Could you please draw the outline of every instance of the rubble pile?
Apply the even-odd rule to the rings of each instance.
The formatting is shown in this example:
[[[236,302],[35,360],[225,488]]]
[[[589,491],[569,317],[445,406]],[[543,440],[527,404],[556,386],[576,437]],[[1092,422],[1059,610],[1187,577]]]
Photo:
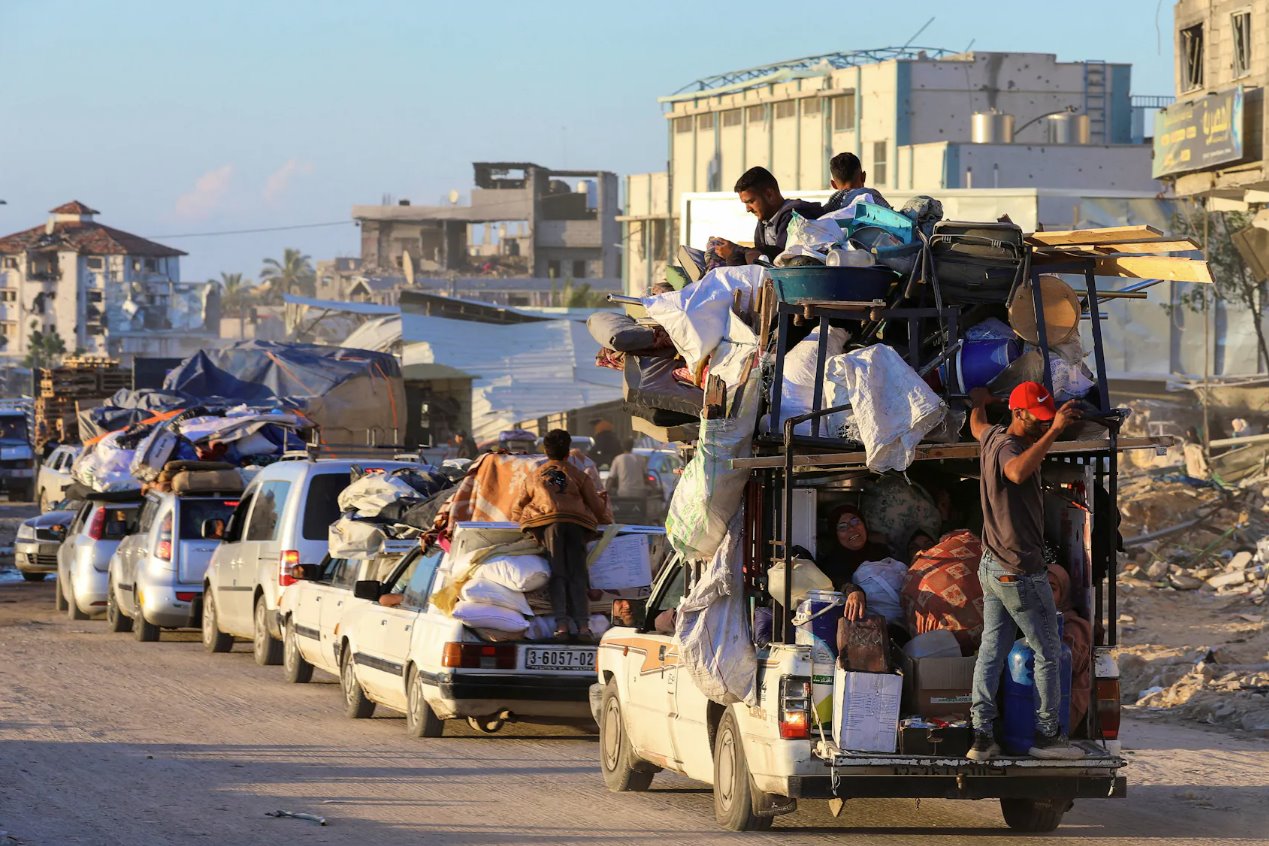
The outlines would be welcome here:
[[[1260,473],[1243,480],[1238,487],[1224,488],[1179,477],[1142,477],[1125,483],[1121,490],[1122,529],[1127,557],[1121,579],[1120,627],[1122,648],[1119,655],[1123,701],[1144,716],[1196,721],[1231,731],[1269,735],[1269,627],[1265,606],[1269,585],[1269,474]]]

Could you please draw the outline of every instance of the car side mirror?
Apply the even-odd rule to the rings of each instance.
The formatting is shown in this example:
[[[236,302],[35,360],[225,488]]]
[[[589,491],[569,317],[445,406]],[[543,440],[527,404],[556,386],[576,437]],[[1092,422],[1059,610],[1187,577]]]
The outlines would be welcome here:
[[[374,602],[377,602],[382,592],[383,585],[382,582],[375,580],[359,580],[355,582],[353,592],[354,597]]]
[[[320,579],[321,573],[321,567],[317,564],[305,564],[301,563],[292,566],[290,573],[292,577],[297,580],[304,580],[315,581]]]
[[[220,540],[224,539],[226,525],[226,521],[221,518],[210,518],[203,521],[201,525],[201,535],[202,539]]]
[[[646,621],[647,599],[617,599],[613,601],[612,616],[612,625],[640,629],[644,628]]]

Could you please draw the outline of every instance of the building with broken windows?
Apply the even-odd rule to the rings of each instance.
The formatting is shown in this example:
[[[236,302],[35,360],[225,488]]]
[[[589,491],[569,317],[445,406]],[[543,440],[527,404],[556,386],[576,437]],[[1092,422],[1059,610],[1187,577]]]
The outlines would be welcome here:
[[[181,282],[179,262],[184,252],[98,222],[98,211],[77,200],[53,208],[46,223],[0,238],[0,357],[11,359],[26,355],[33,331],[59,334],[68,352],[117,357],[184,355],[217,334],[203,327],[217,324],[219,308],[214,285]]]

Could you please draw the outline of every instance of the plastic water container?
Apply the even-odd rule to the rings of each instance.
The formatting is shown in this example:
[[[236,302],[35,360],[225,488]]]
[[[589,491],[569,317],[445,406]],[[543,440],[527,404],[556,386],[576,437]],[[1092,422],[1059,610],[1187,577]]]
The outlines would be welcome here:
[[[940,366],[941,382],[958,393],[966,393],[973,388],[986,386],[1022,354],[1022,344],[1015,339],[966,340],[961,349],[953,359]]]
[[[837,644],[838,623],[844,616],[845,597],[841,592],[829,590],[811,590],[797,608],[793,621],[796,630],[795,641],[798,645],[807,645],[811,646],[812,668],[812,693],[815,712],[819,722],[831,727],[833,718],[833,684],[838,653]]]
[[[1005,751],[1014,755],[1027,755],[1036,735],[1036,712],[1039,706],[1039,696],[1034,679],[1034,651],[1020,638],[1009,653],[1002,686],[1003,744]],[[1073,665],[1071,649],[1065,642],[1061,642],[1059,666],[1060,690],[1060,702],[1058,713],[1060,732],[1069,734],[1070,704]],[[1058,614],[1058,633],[1060,642],[1064,628],[1063,616]]]

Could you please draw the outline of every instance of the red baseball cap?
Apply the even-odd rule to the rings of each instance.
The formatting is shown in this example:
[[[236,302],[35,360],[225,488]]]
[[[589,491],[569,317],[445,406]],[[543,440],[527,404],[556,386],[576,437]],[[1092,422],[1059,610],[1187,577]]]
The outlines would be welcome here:
[[[1025,410],[1039,420],[1052,420],[1056,414],[1056,405],[1051,393],[1042,385],[1033,381],[1024,381],[1014,388],[1010,395],[1008,407],[1012,410]]]

